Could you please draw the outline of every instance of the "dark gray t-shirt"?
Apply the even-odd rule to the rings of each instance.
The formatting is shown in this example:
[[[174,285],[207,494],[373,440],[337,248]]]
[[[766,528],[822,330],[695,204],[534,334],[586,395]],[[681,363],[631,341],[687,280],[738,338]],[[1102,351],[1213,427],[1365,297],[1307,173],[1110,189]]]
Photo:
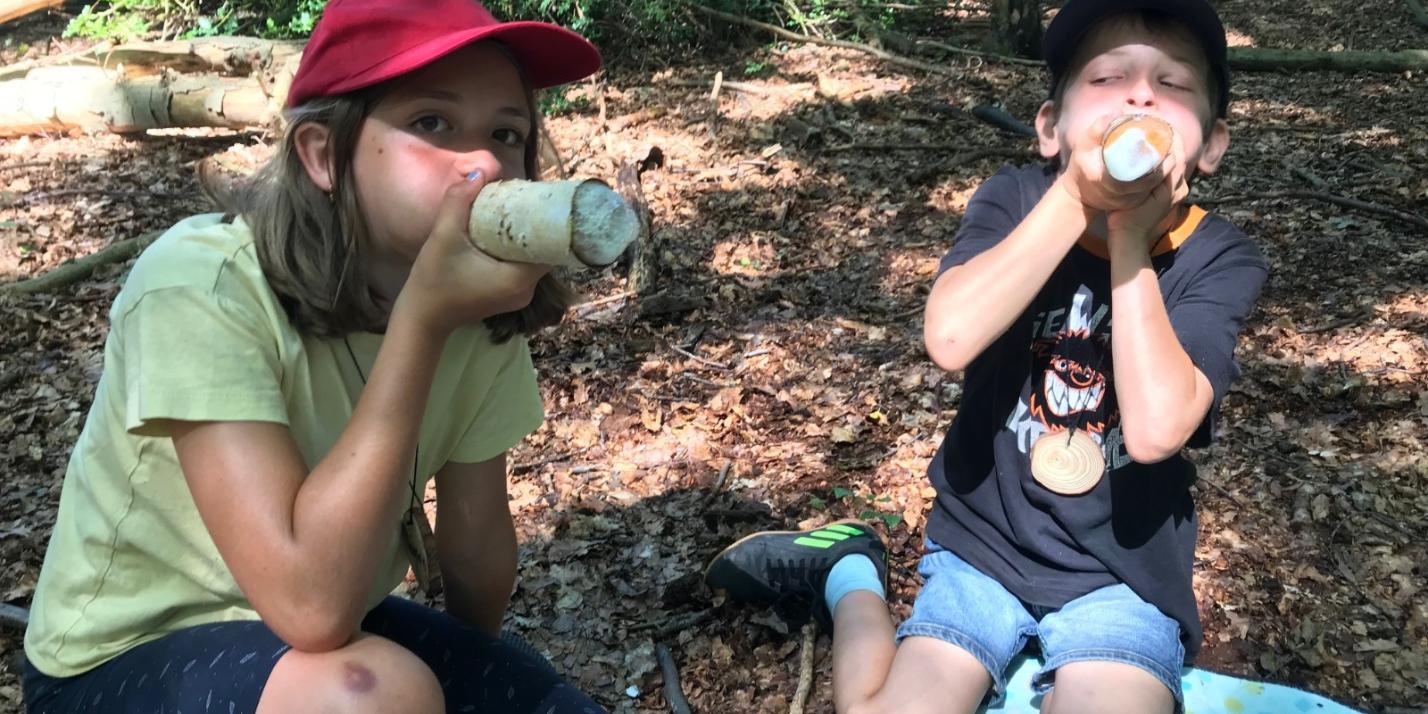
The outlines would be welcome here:
[[[1132,461],[1124,450],[1111,356],[1111,308],[1110,263],[1085,241],[1072,248],[1027,308],[1004,333],[967,367],[961,407],[928,471],[938,496],[927,526],[928,537],[995,579],[1028,604],[1056,607],[1100,587],[1121,582],[1180,623],[1188,662],[1197,654],[1202,636],[1191,581],[1197,523],[1189,487],[1195,478],[1195,466],[1181,454],[1149,466]],[[1172,326],[1188,356],[1212,384],[1215,405],[1189,445],[1208,446],[1218,405],[1238,371],[1233,355],[1238,334],[1268,273],[1258,246],[1229,222],[1194,209],[1185,226],[1165,238],[1152,260]],[[1048,167],[1003,168],[974,193],[942,271],[965,263],[1012,232],[1049,189],[1055,176]],[[1040,486],[1030,474],[1030,450],[1038,437],[1074,426],[1099,443],[1108,471],[1090,492],[1077,496],[1061,496]]]

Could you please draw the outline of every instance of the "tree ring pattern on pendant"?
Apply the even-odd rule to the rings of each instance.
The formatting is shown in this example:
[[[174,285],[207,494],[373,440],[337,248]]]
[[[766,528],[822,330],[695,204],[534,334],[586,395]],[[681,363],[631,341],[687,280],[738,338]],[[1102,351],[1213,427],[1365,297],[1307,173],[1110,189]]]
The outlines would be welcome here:
[[[1084,430],[1076,430],[1068,437],[1065,429],[1047,433],[1037,439],[1032,448],[1030,461],[1032,473],[1037,482],[1053,492],[1064,495],[1079,495],[1090,491],[1099,481],[1105,469],[1105,462],[1100,445]]]

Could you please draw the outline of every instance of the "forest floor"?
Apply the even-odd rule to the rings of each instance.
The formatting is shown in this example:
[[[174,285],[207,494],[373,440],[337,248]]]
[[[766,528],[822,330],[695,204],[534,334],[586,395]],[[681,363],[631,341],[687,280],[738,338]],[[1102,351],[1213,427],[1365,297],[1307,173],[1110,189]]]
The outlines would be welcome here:
[[[590,303],[532,341],[548,417],[545,425],[512,454],[510,501],[521,538],[521,568],[509,621],[581,687],[619,711],[667,712],[653,650],[668,645],[696,712],[786,712],[800,679],[800,632],[766,611],[725,603],[700,582],[703,566],[722,546],[755,529],[800,527],[848,516],[874,521],[890,540],[892,614],[905,618],[919,585],[916,566],[931,494],[924,470],[959,405],[960,377],[935,368],[921,346],[921,306],[972,192],[1005,161],[1032,161],[1031,142],[976,120],[967,109],[991,101],[1029,122],[1045,94],[1040,68],[960,57],[943,62],[955,75],[910,73],[848,49],[754,42],[700,51],[675,64],[625,63],[565,92],[565,109],[547,123],[568,172],[613,180],[617,165],[661,151],[664,163],[643,173],[644,192],[653,211],[663,301],[637,300],[620,269],[572,277]],[[1239,344],[1242,375],[1225,401],[1217,445],[1196,453],[1201,522],[1194,583],[1206,632],[1201,666],[1305,687],[1374,712],[1428,702],[1428,288],[1428,229],[1391,215],[1276,194],[1297,190],[1335,194],[1422,216],[1428,213],[1428,84],[1421,75],[1302,73],[1237,74],[1229,120],[1233,139],[1225,166],[1194,192],[1258,240],[1272,266],[1269,281]],[[21,279],[208,208],[195,179],[194,162],[221,151],[255,151],[269,136],[222,131],[164,131],[135,136],[50,136],[0,140],[0,282]],[[108,310],[127,266],[117,264],[57,293],[0,299],[0,602],[28,606],[55,514],[65,465],[99,377]],[[1227,0],[1219,3],[1234,44],[1307,49],[1397,49],[1428,45],[1428,33],[1393,2],[1391,19],[1348,0]],[[0,61],[63,51],[62,21],[41,16],[6,25]],[[19,710],[18,633],[1,632],[0,712]],[[810,711],[831,711],[829,639],[818,636]],[[974,44],[979,31],[933,16],[921,33],[954,44]],[[748,86],[709,98],[715,72]]]

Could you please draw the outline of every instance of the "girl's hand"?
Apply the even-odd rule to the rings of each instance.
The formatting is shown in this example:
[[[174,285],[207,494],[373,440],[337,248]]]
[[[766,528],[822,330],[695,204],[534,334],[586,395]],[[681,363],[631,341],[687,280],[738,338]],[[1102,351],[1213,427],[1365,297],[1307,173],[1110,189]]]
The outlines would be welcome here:
[[[1113,178],[1106,169],[1103,157],[1102,140],[1111,122],[1115,117],[1107,115],[1093,122],[1084,136],[1073,139],[1066,167],[1056,183],[1085,207],[1102,212],[1122,211],[1136,207],[1145,202],[1152,191],[1162,184],[1168,177],[1180,170],[1180,162],[1173,150],[1158,167],[1145,176],[1134,181],[1124,182]]]
[[[537,281],[551,270],[551,266],[500,261],[477,249],[469,239],[468,222],[472,205],[476,197],[488,182],[488,176],[477,170],[475,178],[456,182],[447,189],[432,230],[416,259],[397,301],[397,310],[407,309],[413,312],[422,323],[443,336],[464,325],[476,324],[488,317],[521,309],[530,304]]]

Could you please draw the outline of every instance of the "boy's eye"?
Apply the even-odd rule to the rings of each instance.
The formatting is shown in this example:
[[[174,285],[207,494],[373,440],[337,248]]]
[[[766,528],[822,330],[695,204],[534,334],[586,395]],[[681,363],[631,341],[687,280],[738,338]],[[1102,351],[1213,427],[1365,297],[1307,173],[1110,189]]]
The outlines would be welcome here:
[[[1101,77],[1096,77],[1091,80],[1091,84],[1096,85],[1100,85],[1108,83],[1118,78],[1119,77],[1113,76],[1099,76]]]
[[[504,145],[513,147],[525,144],[525,137],[519,132],[513,129],[504,128],[496,130],[492,136],[500,143]]]
[[[423,132],[434,133],[451,129],[451,125],[448,121],[441,117],[436,115],[426,115],[417,119],[410,124],[413,128]]]
[[[1189,87],[1185,83],[1172,80],[1162,80],[1162,84],[1171,88],[1183,91],[1188,91]]]

